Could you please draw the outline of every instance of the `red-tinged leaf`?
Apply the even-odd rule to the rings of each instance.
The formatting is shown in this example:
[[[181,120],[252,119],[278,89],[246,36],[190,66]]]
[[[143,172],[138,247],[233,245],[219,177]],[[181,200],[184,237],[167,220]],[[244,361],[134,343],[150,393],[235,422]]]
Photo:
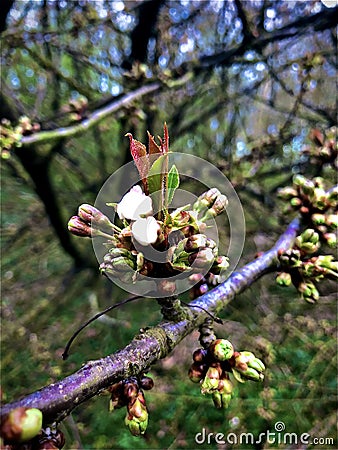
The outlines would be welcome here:
[[[147,153],[146,146],[132,137],[131,133],[127,133],[126,136],[128,136],[130,141],[130,151],[138,171],[143,183],[146,194],[147,192],[147,177],[149,169],[149,162]]]
[[[148,132],[148,147],[149,155],[155,154],[159,154],[161,153],[161,149],[159,145],[157,144],[156,143],[153,136]]]

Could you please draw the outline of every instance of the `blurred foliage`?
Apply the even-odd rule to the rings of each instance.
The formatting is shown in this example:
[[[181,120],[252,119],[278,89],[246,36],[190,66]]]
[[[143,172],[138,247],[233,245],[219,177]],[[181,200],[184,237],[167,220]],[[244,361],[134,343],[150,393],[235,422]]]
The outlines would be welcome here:
[[[69,361],[61,362],[62,349],[75,328],[96,312],[127,296],[99,274],[90,241],[69,237],[65,225],[80,203],[93,203],[102,184],[113,171],[129,160],[126,133],[131,131],[138,140],[145,141],[146,129],[155,135],[161,133],[163,121],[167,121],[171,138],[171,149],[203,157],[219,167],[227,175],[240,196],[246,216],[247,240],[240,265],[271,246],[287,224],[275,191],[289,183],[294,173],[323,176],[329,185],[335,182],[331,166],[318,167],[302,149],[314,144],[308,136],[312,129],[326,130],[336,124],[336,38],[333,20],[337,8],[330,10],[320,1],[163,1],[38,1],[12,1],[1,39],[2,58],[0,116],[9,121],[13,131],[24,115],[37,127],[19,130],[23,136],[80,123],[100,108],[141,86],[160,80],[162,88],[129,104],[78,136],[36,145],[16,147],[6,141],[2,149],[2,385],[3,401],[8,402],[75,371],[85,361],[107,355],[124,346],[140,327],[153,325],[161,318],[155,301],[141,300],[116,311],[113,318],[103,318],[85,331],[77,341]],[[108,415],[108,397],[101,396],[76,409],[62,425],[68,448],[108,449],[167,448],[196,448],[195,435],[200,431],[230,433],[274,431],[274,423],[284,421],[287,432],[335,439],[336,366],[334,284],[326,283],[316,307],[302,302],[292,288],[278,288],[270,274],[250,288],[224,310],[225,325],[215,327],[219,337],[230,338],[236,347],[250,349],[263,359],[269,369],[263,386],[251,383],[241,386],[226,413],[214,409],[210,398],[200,396],[199,389],[187,377],[192,351],[199,346],[197,332],[185,339],[172,355],[154,365],[151,371],[156,387],[145,394],[151,417],[145,438],[133,438],[124,427],[122,410]],[[245,444],[219,446],[213,441],[207,448],[255,448]],[[270,448],[268,442],[256,448]]]

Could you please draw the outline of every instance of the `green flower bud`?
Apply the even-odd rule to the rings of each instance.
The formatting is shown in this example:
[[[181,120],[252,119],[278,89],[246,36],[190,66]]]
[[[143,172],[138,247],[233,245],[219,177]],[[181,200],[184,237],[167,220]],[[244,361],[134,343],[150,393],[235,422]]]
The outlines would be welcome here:
[[[218,368],[214,367],[209,367],[203,380],[201,387],[201,393],[204,394],[212,393],[212,391],[217,390],[219,385],[220,375]]]
[[[132,435],[137,436],[144,434],[147,428],[148,424],[148,415],[147,413],[147,417],[142,420],[139,419],[134,417],[127,414],[125,420],[125,424],[129,429]]]
[[[302,204],[302,202],[300,198],[296,197],[292,198],[291,197],[290,204],[291,206],[296,208],[297,207],[301,206]]]
[[[130,431],[134,436],[138,436],[142,434],[146,431],[148,423],[148,412],[146,406],[144,397],[142,392],[139,392],[138,397],[127,407],[128,411],[127,415],[125,419],[125,423],[128,427]]]
[[[213,357],[218,361],[224,361],[229,359],[233,356],[234,352],[234,350],[233,346],[230,341],[223,339],[216,339],[210,346],[208,350],[209,354]]]
[[[232,369],[235,377],[239,373],[241,377],[235,378],[243,380],[261,381],[264,379],[264,375],[261,373],[265,370],[265,366],[260,359],[255,357],[255,355],[251,352],[243,351],[238,354],[235,358],[235,365]]]
[[[319,240],[319,235],[312,229],[306,229],[301,235],[302,242],[310,242],[314,244],[316,244]]]
[[[262,382],[264,379],[264,375],[260,372],[253,368],[249,367],[244,371],[243,371],[235,370],[240,373],[241,377],[245,379],[246,380],[254,381],[258,382]],[[234,368],[233,371],[234,373]]]
[[[21,434],[20,441],[27,441],[31,439],[37,435],[40,431],[42,427],[42,422],[43,418],[42,413],[39,409],[35,408],[31,408],[26,411],[26,416],[22,423],[22,430]]]
[[[326,224],[330,227],[334,229],[338,228],[338,215],[336,214],[330,214],[326,216]]]
[[[330,206],[333,207],[337,206],[338,200],[338,186],[336,185],[328,191],[327,196],[327,201]]]
[[[320,225],[325,224],[326,220],[326,218],[324,214],[315,213],[317,214],[313,214],[311,217],[312,222],[316,225]]]
[[[9,441],[18,442],[23,442],[28,441],[35,437],[40,431],[42,427],[42,422],[43,418],[42,413],[39,409],[35,408],[30,408],[18,407],[10,412],[7,417],[1,425],[1,434],[4,439]]]
[[[337,243],[337,235],[334,233],[325,233],[324,236],[324,238],[329,246],[331,247],[335,247]]]
[[[276,280],[277,284],[281,286],[290,286],[292,281],[292,279],[290,273],[284,272],[282,272],[277,275]]]
[[[313,194],[312,199],[315,204],[319,209],[323,209],[326,207],[327,203],[327,195],[323,188],[315,188]]]
[[[293,177],[293,184],[297,186],[301,186],[300,187],[304,185],[304,183],[308,180],[305,177],[299,174],[298,174]]]
[[[310,281],[306,282],[303,282],[298,285],[298,290],[300,293],[303,299],[309,303],[315,303],[319,298],[319,293],[317,289],[314,284]]]
[[[121,256],[118,257],[114,258],[113,258],[110,263],[115,270],[125,272],[125,271],[136,270],[136,266],[135,261],[129,258]]]
[[[297,192],[294,188],[290,187],[286,187],[278,190],[278,196],[284,200],[290,200],[294,197],[297,197]]]
[[[304,194],[310,196],[314,195],[315,187],[314,183],[310,180],[306,179],[303,183],[301,187]]]
[[[114,258],[122,256],[124,256],[130,259],[132,259],[132,255],[131,251],[125,248],[121,247],[117,248],[118,247],[114,247],[109,250],[109,254],[105,256],[109,256],[111,261]]]
[[[231,399],[231,394],[226,394],[218,392],[220,391],[216,391],[212,393],[212,398],[214,405],[217,409],[227,409],[229,406]]]

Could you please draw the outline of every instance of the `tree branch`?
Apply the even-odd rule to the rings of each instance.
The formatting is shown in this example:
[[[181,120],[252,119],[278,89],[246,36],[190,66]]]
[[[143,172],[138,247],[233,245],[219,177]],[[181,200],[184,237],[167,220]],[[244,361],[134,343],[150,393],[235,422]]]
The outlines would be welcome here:
[[[40,144],[50,142],[57,139],[68,138],[73,137],[87,130],[101,121],[119,109],[128,105],[133,101],[153,92],[159,91],[161,84],[157,82],[141,87],[130,93],[124,95],[120,98],[97,110],[88,117],[79,123],[72,126],[59,128],[49,131],[42,131],[32,135],[23,137],[21,141],[23,146],[30,146],[34,144]]]
[[[176,323],[164,320],[154,327],[141,332],[124,348],[113,354],[97,360],[89,362],[76,372],[60,381],[49,385],[31,394],[20,400],[3,406],[1,413],[2,418],[8,414],[11,410],[19,406],[39,408],[42,412],[46,424],[64,419],[75,407],[96,395],[111,385],[123,379],[137,375],[148,370],[151,365],[160,359],[165,357],[189,334],[203,323],[206,317],[205,313],[196,308],[189,317]],[[275,269],[278,262],[278,252],[287,250],[292,245],[300,227],[300,221],[295,219],[276,243],[274,247],[230,276],[225,282],[190,303],[190,306],[201,306],[211,313],[218,314],[237,295],[241,293],[264,274]]]
[[[252,38],[243,42],[237,46],[216,54],[201,57],[195,66],[187,69],[184,65],[176,70],[179,75],[179,80],[173,80],[168,83],[168,88],[174,88],[176,84],[181,85],[189,78],[189,70],[193,70],[196,74],[210,69],[211,67],[220,65],[227,66],[231,65],[236,57],[242,56],[248,50],[262,51],[268,44],[290,38],[296,35],[303,35],[311,27],[318,31],[334,27],[337,23],[338,14],[334,14],[334,11],[338,12],[338,6],[334,9],[328,10],[296,20],[282,28],[270,33],[265,33],[257,38]],[[126,94],[122,95],[119,99],[115,99],[107,105],[95,111],[87,118],[72,126],[59,128],[48,131],[42,131],[29,136],[24,136],[21,140],[22,147],[49,142],[57,139],[73,137],[87,130],[121,108],[126,106],[131,102],[144,96],[151,93],[159,92],[163,86],[161,82],[154,82]]]
[[[200,58],[201,69],[206,70],[212,66],[219,65],[224,65],[228,66],[232,64],[235,57],[243,55],[248,50],[262,51],[268,44],[297,36],[303,35],[309,31],[309,27],[317,31],[320,31],[334,27],[337,25],[338,7],[332,9],[328,9],[310,16],[303,17],[281,28],[269,33],[265,33],[258,37],[257,39],[247,40],[243,46],[243,42],[238,46],[221,52],[217,54],[205,56]]]

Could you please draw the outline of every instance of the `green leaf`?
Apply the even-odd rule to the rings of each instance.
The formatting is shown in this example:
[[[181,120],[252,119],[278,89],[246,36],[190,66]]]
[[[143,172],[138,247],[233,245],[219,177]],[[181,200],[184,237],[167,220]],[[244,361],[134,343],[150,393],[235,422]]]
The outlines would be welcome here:
[[[163,207],[163,180],[165,168],[165,159],[168,155],[161,155],[152,165],[148,173],[148,188],[152,198],[153,202],[153,208],[155,212],[162,211]]]
[[[167,202],[166,206],[169,206],[171,202],[173,199],[175,191],[179,186],[180,181],[179,178],[179,174],[177,169],[175,165],[173,165],[170,170],[168,174],[167,189]]]

